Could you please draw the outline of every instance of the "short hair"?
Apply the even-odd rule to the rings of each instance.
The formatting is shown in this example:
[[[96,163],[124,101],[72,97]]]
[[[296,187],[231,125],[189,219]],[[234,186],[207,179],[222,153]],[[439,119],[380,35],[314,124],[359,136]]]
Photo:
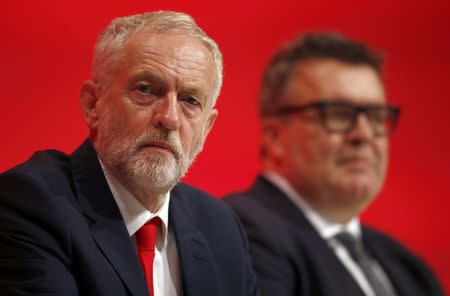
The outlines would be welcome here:
[[[212,55],[215,64],[216,74],[215,83],[212,96],[212,102],[214,104],[220,92],[222,84],[222,78],[223,64],[222,55],[218,46],[196,23],[190,15],[183,13],[171,11],[153,11],[114,19],[103,31],[99,36],[95,48],[92,69],[92,74],[93,80],[107,85],[111,77],[111,73],[114,73],[117,67],[123,59],[124,49],[129,38],[141,29],[150,28],[156,32],[160,33],[173,32],[181,32],[198,39],[205,45]]]
[[[350,64],[361,64],[368,65],[374,69],[379,75],[381,74],[383,61],[382,57],[374,52],[362,43],[348,39],[336,33],[320,33],[314,32],[299,37],[292,42],[288,44],[276,53],[264,71],[261,90],[260,101],[260,116],[263,117],[276,111],[280,106],[281,97],[294,70],[298,63],[315,59],[331,59]]]

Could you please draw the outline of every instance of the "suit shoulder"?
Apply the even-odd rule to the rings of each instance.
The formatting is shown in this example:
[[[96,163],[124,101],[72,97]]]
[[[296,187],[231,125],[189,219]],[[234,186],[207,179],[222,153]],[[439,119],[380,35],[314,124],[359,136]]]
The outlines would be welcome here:
[[[9,176],[13,175],[18,176],[33,176],[40,177],[45,180],[47,177],[54,176],[56,172],[60,172],[67,168],[68,164],[68,160],[69,156],[60,151],[56,150],[46,150],[44,151],[38,151],[33,154],[28,160],[0,174],[0,176]]]
[[[197,201],[201,202],[210,203],[210,202],[214,203],[217,199],[210,194],[202,190],[188,184],[180,182],[176,185],[172,191],[177,195],[188,197]]]
[[[401,250],[411,254],[413,253],[408,248],[393,237],[387,234],[369,226],[363,226],[363,232],[367,239],[372,241],[376,241],[388,247]]]
[[[240,218],[242,222],[249,223],[252,221],[261,226],[262,221],[271,220],[273,224],[274,222],[279,220],[279,213],[277,213],[270,208],[270,205],[266,204],[262,198],[249,190],[250,191],[237,192],[226,195],[223,199],[237,214]]]
[[[206,237],[213,238],[212,241],[236,240],[236,238],[242,239],[243,235],[239,220],[233,211],[220,199],[214,197],[203,191],[188,185],[180,183],[173,189],[173,196],[171,193],[171,203],[176,204],[176,208],[187,214],[190,219],[191,223],[195,224],[203,233]]]
[[[69,242],[68,233],[70,219],[74,217],[73,213],[79,216],[79,212],[75,205],[74,192],[68,166],[68,158],[65,154],[58,151],[51,150],[36,153],[27,161],[7,171],[0,175],[0,226],[3,237],[24,236],[26,241],[31,241],[36,245],[44,245],[48,241],[53,241],[55,237],[60,241],[65,243]]]
[[[389,235],[380,231],[370,227],[364,226],[364,231],[366,238],[372,242],[376,242],[385,249],[390,251],[390,253],[398,259],[404,262],[409,262],[423,269],[429,269],[429,268],[423,259],[417,254],[411,250],[405,245],[396,239]]]
[[[270,247],[275,251],[275,249],[284,248],[283,246],[293,245],[289,242],[291,235],[302,235],[298,228],[295,228],[295,233],[292,233],[292,228],[290,223],[282,211],[275,207],[262,196],[251,190],[242,192],[234,193],[225,196],[224,200],[237,215],[248,235],[250,240],[260,241],[264,241],[268,244],[274,245]],[[287,243],[280,244],[280,242],[285,242]]]
[[[250,193],[250,191],[241,191],[237,192],[232,192],[228,194],[223,197],[223,200],[229,203],[236,203],[245,202],[252,199],[253,196]]]
[[[174,195],[183,200],[184,203],[189,204],[189,206],[193,211],[201,213],[204,215],[206,211],[210,213],[223,213],[229,211],[226,206],[222,200],[215,197],[206,192],[187,184],[183,183],[179,183],[173,190]]]
[[[233,192],[224,196],[223,200],[236,211],[239,211],[256,207],[260,207],[262,203],[258,199],[256,195],[252,194],[252,192],[250,191],[243,191],[239,192]]]
[[[68,156],[61,152],[54,150],[38,151],[27,161],[1,174],[0,175],[0,201],[3,207],[7,207],[25,210],[30,213],[47,210],[49,212],[51,208],[61,204],[61,196],[72,196],[74,191],[68,162]]]

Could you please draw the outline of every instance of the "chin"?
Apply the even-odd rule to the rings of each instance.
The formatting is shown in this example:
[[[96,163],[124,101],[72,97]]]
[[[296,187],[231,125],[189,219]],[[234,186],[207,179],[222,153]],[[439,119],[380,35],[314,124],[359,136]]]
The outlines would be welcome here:
[[[178,181],[180,176],[178,172],[179,168],[177,167],[175,161],[171,162],[144,162],[144,165],[133,168],[133,174],[134,179],[138,181],[139,185],[147,189],[151,188],[163,190],[170,190]]]
[[[355,199],[359,199],[364,200],[372,198],[375,194],[377,190],[375,185],[372,179],[366,176],[362,176],[354,177],[356,176],[351,177],[349,176],[342,180],[341,187],[342,190],[346,195]]]

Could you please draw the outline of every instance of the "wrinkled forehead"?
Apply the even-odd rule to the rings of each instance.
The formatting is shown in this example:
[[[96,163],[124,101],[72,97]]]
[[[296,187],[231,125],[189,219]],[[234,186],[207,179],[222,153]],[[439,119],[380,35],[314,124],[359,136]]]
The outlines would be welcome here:
[[[313,60],[300,62],[295,66],[286,86],[285,97],[290,100],[300,100],[305,103],[322,100],[339,100],[346,101],[357,104],[380,104],[386,101],[384,88],[382,79],[376,71],[370,65],[364,64],[350,64],[331,59],[317,59]]]
[[[195,84],[202,87],[207,92],[212,93],[216,75],[216,71],[212,55],[200,39],[178,32],[169,32],[161,33],[150,30],[144,30],[132,36],[129,40],[125,48],[124,66],[132,71],[141,71],[148,70],[159,72],[154,74],[168,78],[180,79],[185,84]]]
[[[188,58],[195,58],[206,63],[214,64],[213,57],[209,50],[201,40],[189,34],[183,30],[176,30],[166,31],[156,30],[150,27],[145,27],[134,33],[127,41],[125,47],[128,53],[132,53],[145,50],[154,52],[172,58],[182,55],[186,56]]]

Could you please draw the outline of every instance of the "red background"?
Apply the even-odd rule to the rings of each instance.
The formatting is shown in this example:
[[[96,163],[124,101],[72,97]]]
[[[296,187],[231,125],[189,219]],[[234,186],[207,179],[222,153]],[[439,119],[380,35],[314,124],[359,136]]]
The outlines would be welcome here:
[[[426,259],[436,272],[450,294],[450,240],[447,213],[450,206],[450,116],[448,111],[450,107],[450,0],[410,1],[357,1],[345,0],[325,1],[317,0],[305,1],[271,0],[264,4],[260,1],[116,1],[44,1],[16,0],[0,6],[0,84],[1,88],[0,127],[2,138],[0,148],[0,172],[27,159],[37,149],[56,148],[71,153],[86,136],[87,130],[81,118],[78,102],[78,92],[81,82],[89,77],[92,51],[97,35],[114,17],[159,9],[167,9],[188,12],[217,41],[223,52],[225,64],[224,88],[218,102],[219,118],[203,152],[185,180],[218,196],[249,186],[258,170],[258,151],[259,135],[257,115],[258,88],[262,69],[276,49],[286,40],[293,38],[297,33],[312,30],[336,30],[352,38],[363,40],[384,52],[387,59],[385,73],[389,98],[403,108],[400,125],[391,142],[391,159],[387,182],[380,196],[363,216],[363,220],[395,236]]]

